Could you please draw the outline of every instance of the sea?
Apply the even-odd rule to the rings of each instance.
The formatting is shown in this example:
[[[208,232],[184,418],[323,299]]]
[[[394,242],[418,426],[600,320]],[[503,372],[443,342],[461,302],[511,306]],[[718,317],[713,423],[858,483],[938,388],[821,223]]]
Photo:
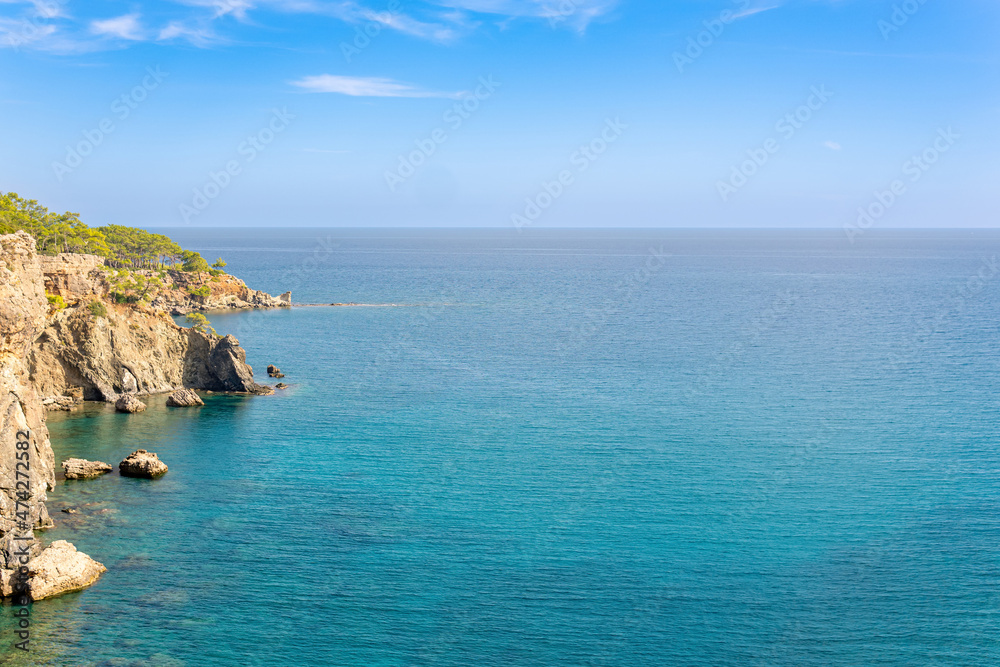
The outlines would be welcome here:
[[[116,464],[136,448],[156,452],[170,471],[154,482],[110,474],[90,481],[60,481],[47,502],[57,527],[39,534],[46,542],[67,539],[109,568],[92,588],[31,605],[29,652],[19,651],[12,607],[0,608],[0,660],[11,665],[144,666],[489,666],[998,665],[1000,649],[1000,232],[985,230],[868,230],[850,239],[842,230],[161,229],[260,290],[292,293],[293,309],[208,314],[214,329],[238,337],[259,380],[274,363],[289,386],[272,396],[206,395],[202,409],[172,409],[157,395],[143,414],[121,415],[101,403],[47,419],[57,463],[74,456]]]

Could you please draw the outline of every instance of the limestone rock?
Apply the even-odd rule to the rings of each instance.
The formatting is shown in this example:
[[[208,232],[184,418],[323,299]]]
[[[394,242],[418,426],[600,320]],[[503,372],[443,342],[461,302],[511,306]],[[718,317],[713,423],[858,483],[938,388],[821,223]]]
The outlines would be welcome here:
[[[153,479],[161,476],[167,472],[168,468],[166,464],[159,460],[157,454],[148,452],[145,450],[137,450],[131,454],[119,464],[119,471],[122,476]]]
[[[52,524],[45,507],[46,491],[55,488],[55,463],[46,427],[44,410],[37,392],[30,382],[28,365],[24,362],[33,342],[44,326],[49,309],[34,239],[24,232],[9,235],[0,235],[0,568],[12,570],[18,564],[14,555],[24,544],[34,556],[41,548],[32,536],[30,528],[38,528]],[[24,470],[17,471],[15,453],[26,451],[29,455],[28,479],[24,481]],[[18,481],[29,483],[27,496],[18,497]],[[27,522],[15,515],[19,499],[21,511],[27,506]],[[28,541],[18,541],[15,537],[28,537]]]
[[[289,385],[279,382],[276,386],[275,384],[275,389],[286,389]]]
[[[273,389],[257,384],[253,379],[253,371],[246,363],[246,351],[240,347],[237,339],[231,335],[227,335],[217,342],[209,355],[208,364],[208,369],[218,381],[217,386],[207,388],[215,390],[262,394],[273,393]]]
[[[281,378],[286,377],[279,368],[273,365],[269,365],[267,368],[267,372],[270,377],[277,378]]]
[[[186,407],[203,406],[204,402],[193,389],[179,389],[171,394],[167,400],[167,405],[174,407]]]
[[[115,408],[118,412],[129,413],[135,413],[143,411],[146,409],[146,405],[132,394],[125,394],[118,398],[115,404]]]
[[[97,477],[112,470],[112,466],[106,463],[98,461],[89,461],[77,458],[72,458],[64,461],[62,466],[66,479],[87,479]]]
[[[57,396],[77,387],[88,400],[115,401],[131,387],[130,377],[134,379],[140,395],[171,392],[177,387],[262,394],[253,378],[253,371],[246,363],[246,354],[234,337],[220,337],[176,325],[168,316],[135,305],[123,306],[107,303],[108,317],[95,317],[85,304],[55,313],[31,349],[29,367],[34,385],[44,396]]]
[[[45,290],[51,294],[61,296],[68,304],[88,297],[102,294],[105,289],[105,281],[100,269],[105,263],[104,257],[93,255],[64,253],[54,256],[39,256],[38,260],[44,276]]]
[[[84,553],[77,551],[74,545],[66,541],[60,540],[54,542],[28,563],[29,576],[28,583],[31,598],[36,601],[65,593],[83,589],[94,583],[107,568]]]
[[[42,406],[48,411],[73,411],[81,407],[81,401],[77,399],[67,396],[58,396],[54,397],[47,397],[42,399]]]

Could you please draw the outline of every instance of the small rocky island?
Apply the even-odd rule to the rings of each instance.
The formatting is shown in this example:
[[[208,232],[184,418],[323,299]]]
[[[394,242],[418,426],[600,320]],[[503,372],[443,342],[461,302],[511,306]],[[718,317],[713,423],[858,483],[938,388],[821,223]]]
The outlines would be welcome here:
[[[45,548],[35,532],[54,526],[44,503],[56,484],[55,462],[45,422],[46,410],[71,409],[84,400],[105,401],[133,415],[145,408],[142,396],[172,392],[171,405],[195,406],[203,403],[193,389],[272,395],[274,389],[257,383],[240,344],[233,336],[219,336],[207,326],[180,327],[170,315],[213,310],[289,307],[290,293],[275,297],[248,288],[242,281],[223,272],[221,259],[211,267],[195,253],[183,251],[167,238],[123,226],[89,229],[71,214],[56,216],[12,193],[0,193],[0,233],[0,250],[0,595],[36,601],[89,586],[107,569],[66,541],[57,541]],[[118,465],[121,475],[156,478],[168,470],[155,454],[138,449]],[[109,464],[70,458],[62,464],[65,479],[92,479],[112,471]],[[134,247],[146,248],[142,257],[128,254]]]

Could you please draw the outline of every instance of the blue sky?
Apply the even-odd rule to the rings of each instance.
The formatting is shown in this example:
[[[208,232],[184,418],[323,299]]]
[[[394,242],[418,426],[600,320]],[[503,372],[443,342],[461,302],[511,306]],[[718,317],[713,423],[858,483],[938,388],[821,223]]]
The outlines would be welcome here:
[[[53,209],[77,211],[89,224],[278,226],[709,227],[839,227],[862,224],[884,227],[973,227],[998,225],[1000,92],[1000,4],[994,0],[661,0],[182,0],[167,2],[83,0],[0,0],[0,188],[36,198]]]

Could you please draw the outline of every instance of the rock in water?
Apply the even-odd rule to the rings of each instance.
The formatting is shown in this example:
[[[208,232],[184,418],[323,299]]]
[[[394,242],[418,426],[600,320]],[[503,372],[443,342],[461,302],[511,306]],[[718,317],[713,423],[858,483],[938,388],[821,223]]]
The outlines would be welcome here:
[[[118,412],[131,413],[135,413],[140,412],[146,409],[146,405],[133,395],[129,394],[125,394],[116,400],[115,407]]]
[[[284,375],[279,368],[273,365],[269,365],[267,368],[267,372],[270,377],[279,378],[283,378]]]
[[[88,587],[98,579],[101,574],[107,571],[105,566],[79,551],[69,542],[61,540],[54,542],[28,563],[29,577],[28,584],[32,600],[39,600]]]
[[[279,382],[276,386],[275,384],[275,389],[286,389],[289,385],[282,383]]]
[[[72,458],[64,461],[62,465],[66,479],[87,479],[97,477],[112,470],[112,466],[106,463],[98,461],[89,461],[77,458]]]
[[[137,450],[131,454],[119,464],[119,471],[122,476],[153,479],[161,476],[168,471],[167,465],[160,461],[156,453],[151,453],[144,450]]]
[[[203,406],[204,402],[194,390],[188,389],[179,389],[171,394],[167,400],[167,405],[174,407],[186,407]]]

